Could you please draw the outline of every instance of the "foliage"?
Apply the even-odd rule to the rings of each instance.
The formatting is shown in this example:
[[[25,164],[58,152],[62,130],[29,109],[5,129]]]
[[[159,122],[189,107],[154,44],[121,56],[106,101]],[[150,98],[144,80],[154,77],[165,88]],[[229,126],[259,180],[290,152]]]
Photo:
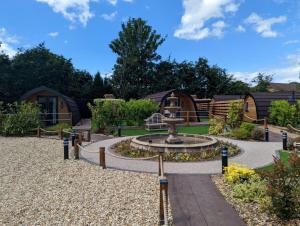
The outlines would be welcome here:
[[[35,47],[25,50],[26,51],[19,50],[19,51],[14,58],[10,59],[4,54],[0,54],[0,93],[3,93],[5,97],[5,102],[10,102],[18,100],[20,96],[29,90],[44,85],[76,99],[92,99],[99,97],[99,93],[103,94],[101,89],[96,92],[94,88],[102,88],[97,86],[97,78],[94,80],[92,75],[86,71],[79,70],[74,67],[70,59],[66,59],[64,56],[53,53],[42,43]],[[111,92],[107,80],[103,89],[107,92]]]
[[[58,123],[58,124],[51,126],[47,127],[47,130],[50,131],[59,131],[61,129],[65,130],[69,130],[71,129],[71,125],[67,123]]]
[[[125,103],[124,115],[125,119],[127,125],[140,125],[144,124],[144,120],[149,117],[155,112],[159,109],[159,105],[156,103],[150,100],[146,99],[141,99],[137,100],[131,100]]]
[[[254,83],[256,83],[256,86],[253,88],[252,89],[253,92],[268,92],[268,87],[273,79],[273,76],[271,75],[265,75],[264,73],[260,73],[251,81]]]
[[[254,174],[249,177],[249,179],[241,183],[237,183],[233,184],[233,196],[240,199],[245,202],[251,202],[260,203],[262,199],[264,199],[266,195],[267,185],[265,180],[262,179],[259,175],[255,174]]]
[[[264,140],[264,130],[260,128],[257,127],[253,129],[251,133],[251,137],[253,140],[257,140],[260,141]]]
[[[232,101],[231,103],[230,101],[229,109],[227,117],[227,121],[226,121],[231,128],[236,128],[241,125],[243,114],[243,104],[242,102]]]
[[[109,127],[116,126],[120,125],[122,120],[124,117],[124,107],[125,101],[121,100],[97,99],[99,100],[95,100],[95,104],[94,106],[90,104],[88,105],[92,113],[92,130],[95,132],[100,132],[100,131],[105,129],[109,129]]]
[[[239,128],[236,128],[231,131],[230,135],[233,137],[234,137],[238,139],[245,140],[250,138],[253,130],[254,130],[255,126],[254,124],[248,123],[247,122],[243,122],[240,126]]]
[[[249,177],[255,174],[255,171],[239,164],[231,164],[227,167],[225,167],[225,178],[227,182],[231,183],[235,183],[240,181],[241,177],[243,177],[247,179],[251,178]]]
[[[220,153],[221,148],[225,145],[229,148],[228,149],[229,156],[233,156],[239,153],[240,152],[240,148],[238,146],[223,142],[219,142],[216,147],[212,148],[209,148],[200,152],[166,152],[164,155],[166,161],[190,162],[217,159],[221,158],[220,157]],[[151,157],[157,155],[159,153],[150,151],[140,150],[133,149],[130,145],[131,140],[127,140],[119,143],[114,146],[114,151],[123,156],[133,158],[140,158]]]
[[[114,91],[119,95],[117,96],[127,99],[144,97],[149,91],[151,80],[151,72],[153,71],[154,63],[162,58],[156,52],[158,48],[165,40],[161,35],[156,33],[156,31],[143,20],[140,18],[130,18],[127,22],[122,24],[122,29],[119,33],[118,38],[112,41],[109,46],[118,56],[116,63],[114,67],[114,72],[112,78],[112,84]]]
[[[288,137],[288,139],[287,146],[288,150],[293,150],[294,146],[294,142],[300,143],[300,135],[299,137],[295,137],[295,138]]]
[[[266,177],[268,184],[267,194],[271,197],[272,203],[272,209],[279,218],[285,219],[289,219],[298,216],[299,218],[300,210],[299,194],[300,188],[300,182],[299,178],[300,172],[300,157],[294,152],[290,157],[287,166],[280,160],[275,159],[274,165],[272,171],[266,174]]]
[[[218,135],[223,133],[224,126],[225,124],[223,120],[215,118],[211,118],[209,121],[209,132],[207,132],[211,135]]]
[[[40,124],[40,119],[39,114],[40,112],[38,106],[35,105],[31,103],[23,102],[19,104],[18,103],[10,104],[9,103],[7,113],[4,117],[3,124],[2,122],[1,134],[7,136],[22,136],[29,133],[32,129],[37,128]]]
[[[272,101],[271,104],[270,110],[270,114],[269,118],[271,123],[277,125],[281,126],[285,126],[290,123],[293,125],[297,125],[298,124],[300,120],[299,113],[297,109],[296,105],[291,105],[285,100],[279,100],[275,101]]]

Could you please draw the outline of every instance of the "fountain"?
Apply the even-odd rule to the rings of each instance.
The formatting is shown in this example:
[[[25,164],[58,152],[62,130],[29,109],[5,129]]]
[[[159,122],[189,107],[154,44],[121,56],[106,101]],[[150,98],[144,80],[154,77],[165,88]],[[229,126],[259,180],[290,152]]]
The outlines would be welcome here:
[[[140,136],[133,138],[130,144],[131,148],[141,150],[157,152],[193,152],[197,152],[206,150],[215,146],[217,142],[216,138],[201,135],[187,134],[177,134],[176,128],[176,124],[184,122],[184,118],[176,118],[176,112],[182,107],[176,106],[176,102],[177,98],[173,92],[170,97],[166,98],[170,101],[170,105],[163,108],[171,113],[169,117],[165,117],[161,120],[169,125],[168,134],[156,133],[158,134],[151,134]]]
[[[176,112],[182,107],[176,106],[175,102],[176,104],[177,96],[176,98],[174,92],[172,92],[171,96],[166,99],[170,101],[170,106],[166,106],[164,109],[169,111],[170,113],[170,117],[163,118],[163,119],[161,120],[169,125],[169,129],[168,131],[169,135],[165,142],[169,144],[180,144],[184,142],[177,136],[176,125],[177,124],[184,121],[184,119],[182,118],[177,118],[176,116]]]

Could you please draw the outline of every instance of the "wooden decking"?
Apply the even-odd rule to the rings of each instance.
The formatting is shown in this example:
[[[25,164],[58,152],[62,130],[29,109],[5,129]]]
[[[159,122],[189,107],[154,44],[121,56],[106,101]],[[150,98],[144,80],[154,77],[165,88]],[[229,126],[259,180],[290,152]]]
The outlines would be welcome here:
[[[169,183],[169,195],[174,223],[175,226],[242,226],[246,225],[238,215],[236,211],[226,202],[208,175],[169,175],[167,176]]]

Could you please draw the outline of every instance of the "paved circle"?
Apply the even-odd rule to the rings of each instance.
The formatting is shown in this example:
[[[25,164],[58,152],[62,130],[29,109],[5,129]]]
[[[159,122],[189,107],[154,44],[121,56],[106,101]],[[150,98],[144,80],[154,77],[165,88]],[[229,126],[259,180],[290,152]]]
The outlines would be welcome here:
[[[258,168],[272,163],[273,159],[273,155],[275,155],[277,150],[281,150],[282,146],[281,142],[265,142],[243,141],[236,140],[225,138],[217,137],[218,140],[226,141],[239,146],[242,150],[242,153],[229,159],[229,163],[237,163],[245,165],[251,168]],[[165,173],[178,174],[213,174],[221,172],[221,160],[212,160],[214,161],[196,162],[186,162],[182,163],[172,162],[165,162],[164,167]],[[124,170],[133,171],[154,173],[158,172],[158,161],[140,160],[119,158],[106,153],[106,163],[107,167]],[[104,147],[107,149],[114,144],[124,140],[129,139],[129,137],[123,137],[119,138],[115,138],[101,141],[90,144],[84,148],[88,151],[82,150],[81,153],[81,157],[96,164],[99,164],[99,146]]]

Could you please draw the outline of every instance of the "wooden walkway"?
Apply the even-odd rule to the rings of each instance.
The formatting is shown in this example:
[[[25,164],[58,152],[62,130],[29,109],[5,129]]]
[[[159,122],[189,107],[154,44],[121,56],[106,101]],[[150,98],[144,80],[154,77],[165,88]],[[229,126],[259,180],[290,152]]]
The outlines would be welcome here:
[[[238,214],[224,199],[208,175],[190,175],[174,174],[167,176],[169,184],[169,196],[172,212],[174,225],[177,226],[244,226],[246,225],[238,215]]]

